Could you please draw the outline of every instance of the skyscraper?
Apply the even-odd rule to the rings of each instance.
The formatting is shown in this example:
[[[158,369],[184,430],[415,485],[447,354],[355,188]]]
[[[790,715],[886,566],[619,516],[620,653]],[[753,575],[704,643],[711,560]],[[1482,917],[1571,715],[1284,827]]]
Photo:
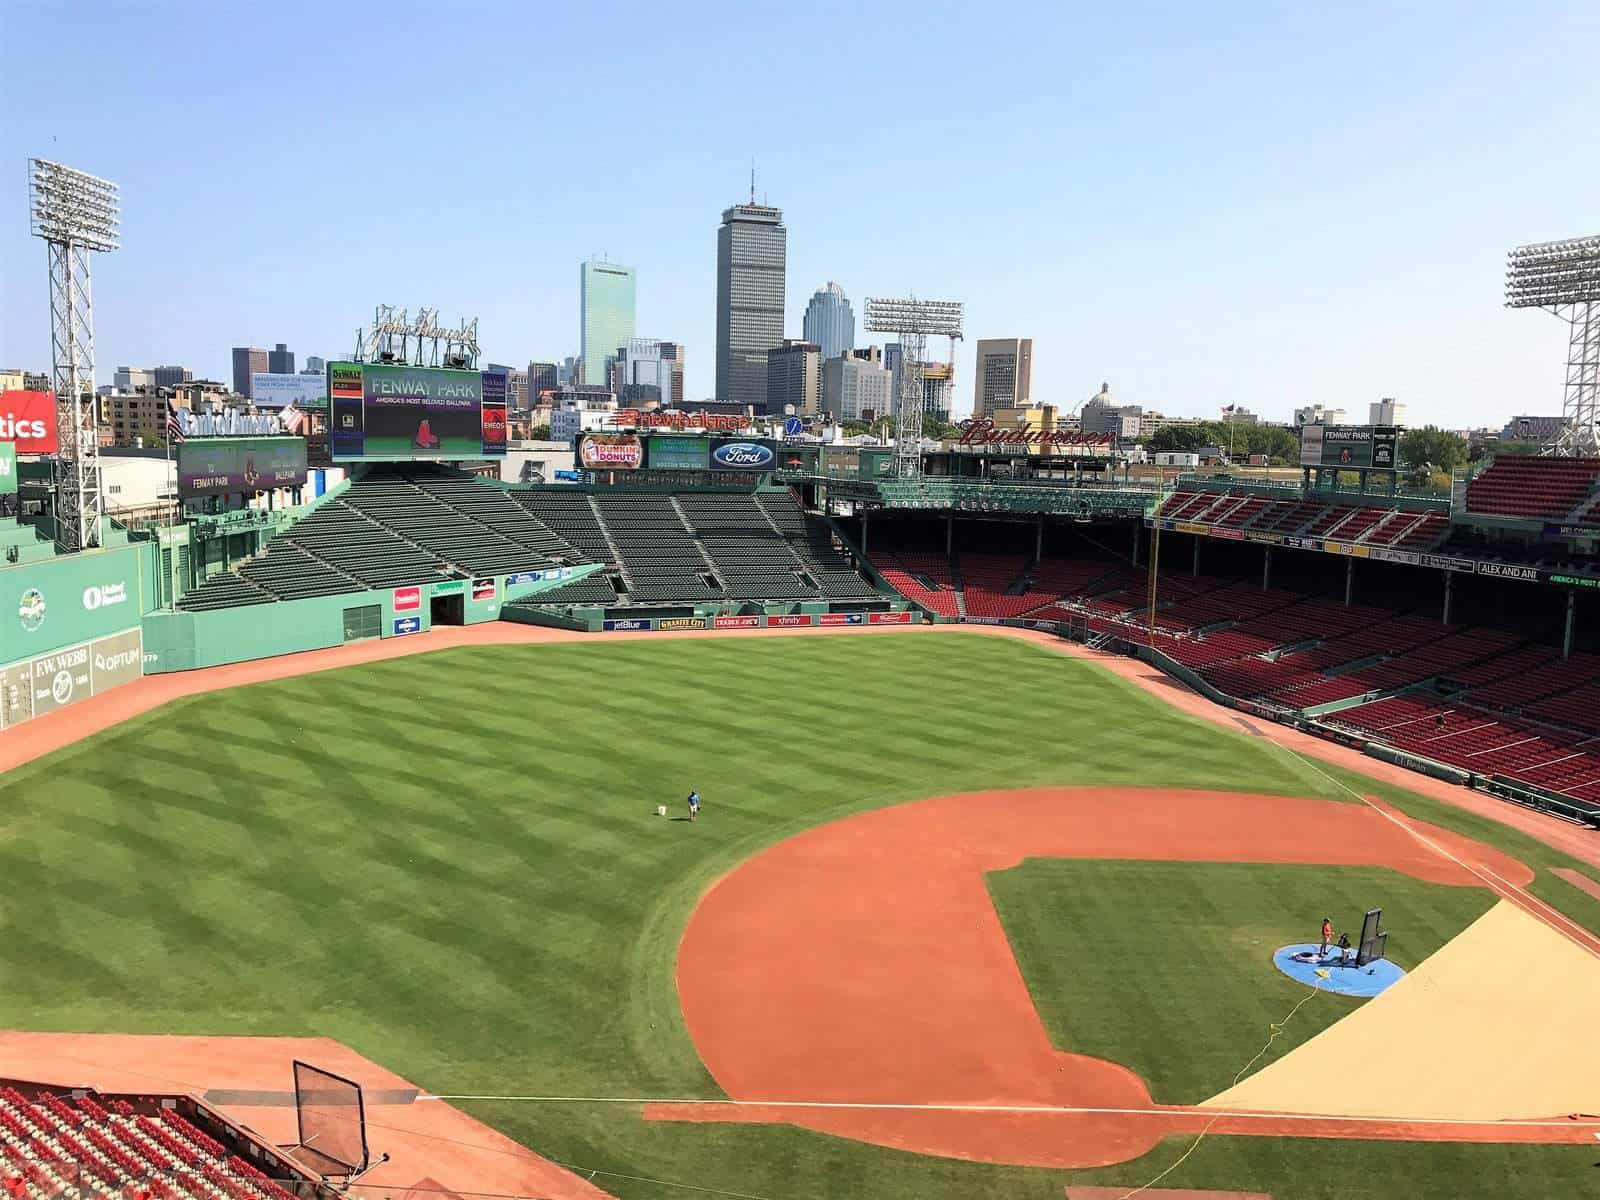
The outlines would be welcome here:
[[[193,370],[179,365],[162,365],[154,368],[155,383],[159,387],[173,387],[193,381]]]
[[[1028,407],[1031,403],[1031,369],[1032,343],[1030,338],[1010,338],[1006,339],[979,339],[976,348],[973,417],[984,417],[998,409]]]
[[[716,400],[764,409],[766,401],[767,351],[783,344],[786,267],[786,235],[781,209],[755,204],[753,188],[750,202],[725,209],[718,233]]]
[[[829,360],[823,364],[823,409],[840,421],[852,421],[882,417],[890,411],[891,373],[881,365],[881,356],[862,351]]]
[[[532,403],[537,404],[542,393],[556,391],[560,385],[559,368],[555,362],[530,361],[528,367],[530,396]]]
[[[786,339],[780,347],[767,351],[767,389],[765,407],[768,414],[782,414],[791,411],[795,414],[815,415],[820,411],[822,388],[822,359],[819,347],[814,342]]]
[[[684,346],[680,343],[643,338],[632,338],[620,351],[614,389],[621,397],[642,402],[654,398],[667,407],[682,402],[683,396]],[[637,389],[655,389],[653,393]]]
[[[609,378],[609,362],[615,358],[618,348],[626,345],[635,335],[635,274],[633,269],[615,264],[590,260],[581,264],[580,276],[582,384],[606,386]]]
[[[255,373],[269,371],[269,358],[267,350],[251,347],[237,347],[232,349],[232,383],[234,393],[248,397],[252,395],[251,377]]]
[[[295,373],[295,354],[283,343],[278,343],[273,350],[268,353],[268,371],[275,373],[291,374]]]
[[[853,349],[855,322],[853,310],[841,286],[830,280],[823,288],[818,290],[810,300],[804,318],[802,331],[804,340],[819,345],[823,360],[839,357]]]

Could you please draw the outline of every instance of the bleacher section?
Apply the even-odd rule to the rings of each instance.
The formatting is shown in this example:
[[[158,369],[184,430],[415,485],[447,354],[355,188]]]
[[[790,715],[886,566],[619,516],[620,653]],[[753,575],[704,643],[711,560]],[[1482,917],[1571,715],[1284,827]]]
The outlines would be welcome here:
[[[332,500],[326,501],[270,542],[265,551],[182,596],[178,606],[190,612],[217,608],[534,570],[585,560],[576,548],[517,504],[504,489],[448,468],[410,464],[372,469]]]
[[[1466,509],[1469,514],[1538,520],[1570,524],[1583,520],[1599,527],[1590,504],[1600,486],[1600,459],[1583,458],[1533,457],[1510,455],[1499,457],[1469,483],[1466,494]]]
[[[527,488],[512,493],[519,504],[591,560],[606,564],[608,571],[530,598],[529,603],[627,605],[727,601],[882,600],[880,591],[860,576],[834,541],[827,522],[804,513],[790,492],[609,492],[592,495],[562,488]]]
[[[10,1086],[0,1088],[0,1183],[11,1200],[52,1200],[64,1196],[104,1197],[108,1200],[298,1200],[297,1192],[309,1196],[324,1194],[309,1177],[288,1174],[291,1168],[279,1163],[287,1187],[203,1131],[174,1108],[145,1103],[141,1112],[125,1099],[106,1099],[106,1107],[87,1094],[70,1102],[48,1091],[31,1100]],[[244,1134],[222,1132],[243,1142]]]

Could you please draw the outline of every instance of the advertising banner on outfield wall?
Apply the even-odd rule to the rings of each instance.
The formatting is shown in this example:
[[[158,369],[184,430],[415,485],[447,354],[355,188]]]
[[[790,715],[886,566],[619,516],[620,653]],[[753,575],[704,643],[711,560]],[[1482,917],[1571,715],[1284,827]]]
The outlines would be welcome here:
[[[655,628],[655,620],[646,618],[635,618],[631,619],[608,619],[603,621],[603,631],[608,632],[629,632],[650,631]]]
[[[136,627],[80,644],[59,648],[0,668],[0,729],[7,729],[142,677],[143,651],[141,630]]]
[[[0,495],[9,495],[17,493],[17,470],[16,449],[13,442],[0,442]]]
[[[819,624],[825,626],[860,625],[865,622],[865,614],[859,613],[824,613],[819,615]]]
[[[11,663],[63,647],[74,646],[139,623],[142,616],[139,573],[140,547],[131,546],[52,558],[0,568],[0,663]]]
[[[897,612],[876,612],[868,614],[869,624],[911,624],[913,620],[913,614],[907,610]]]
[[[766,616],[766,625],[770,628],[806,627],[815,624],[815,616],[811,614],[788,614]]]
[[[720,629],[729,628],[755,628],[760,626],[762,617],[754,615],[740,615],[736,616],[718,616],[714,618],[714,628]]]

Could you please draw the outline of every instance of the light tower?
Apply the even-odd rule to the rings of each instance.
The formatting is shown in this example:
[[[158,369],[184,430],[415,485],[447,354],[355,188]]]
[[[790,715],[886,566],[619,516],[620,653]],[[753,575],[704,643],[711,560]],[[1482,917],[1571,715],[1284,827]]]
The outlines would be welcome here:
[[[1564,455],[1594,455],[1600,452],[1600,352],[1600,235],[1520,246],[1509,252],[1505,296],[1506,307],[1520,308],[1535,307],[1549,310],[1569,324],[1569,342],[1564,393],[1563,426],[1547,452]]]
[[[47,244],[51,319],[53,386],[57,400],[60,447],[57,460],[56,540],[72,551],[101,545],[102,494],[96,405],[90,253],[118,250],[119,202],[118,185],[46,159],[30,159],[30,230]]]
[[[897,334],[901,350],[897,399],[897,427],[895,449],[895,473],[898,478],[913,478],[920,474],[923,407],[924,403],[921,368],[927,339],[930,335],[950,337],[953,341],[962,337],[963,305],[959,302],[872,298],[865,300],[865,330]]]

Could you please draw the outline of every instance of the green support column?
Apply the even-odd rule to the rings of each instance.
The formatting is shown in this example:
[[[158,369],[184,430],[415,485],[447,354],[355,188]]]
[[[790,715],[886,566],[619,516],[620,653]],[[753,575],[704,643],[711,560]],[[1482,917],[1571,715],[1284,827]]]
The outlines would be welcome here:
[[[1198,535],[1194,535],[1192,570],[1192,576],[1197,578],[1199,573],[1201,540]]]
[[[1270,575],[1272,559],[1272,550],[1270,546],[1264,546],[1264,555],[1262,579],[1262,590],[1266,591],[1270,589]]]
[[[1570,659],[1573,648],[1575,633],[1575,605],[1576,591],[1569,590],[1567,594],[1563,646],[1563,659]]]
[[[1355,562],[1355,558],[1347,558],[1347,563],[1344,605],[1347,607],[1351,606],[1353,601],[1353,589]]]

